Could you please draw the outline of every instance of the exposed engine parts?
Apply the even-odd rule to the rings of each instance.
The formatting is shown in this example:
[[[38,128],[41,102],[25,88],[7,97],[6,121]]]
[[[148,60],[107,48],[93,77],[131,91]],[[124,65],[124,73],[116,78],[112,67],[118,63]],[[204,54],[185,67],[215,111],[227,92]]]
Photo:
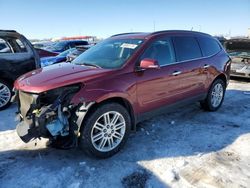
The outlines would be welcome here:
[[[16,95],[16,98],[20,106],[19,117],[20,122],[17,126],[17,132],[21,139],[26,143],[33,139],[39,138],[41,137],[45,138],[49,138],[53,142],[57,142],[56,147],[60,147],[64,148],[73,147],[77,145],[77,140],[82,121],[88,110],[95,102],[90,102],[88,103],[84,102],[75,106],[70,103],[71,98],[78,88],[74,86],[62,88],[53,91],[49,91],[45,93],[39,94],[32,94],[19,91]],[[60,95],[57,94],[60,92]]]

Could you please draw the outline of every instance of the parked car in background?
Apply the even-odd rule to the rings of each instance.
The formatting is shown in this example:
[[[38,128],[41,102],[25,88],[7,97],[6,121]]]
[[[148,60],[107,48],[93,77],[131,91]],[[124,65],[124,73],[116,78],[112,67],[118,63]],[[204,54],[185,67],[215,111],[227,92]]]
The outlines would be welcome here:
[[[48,51],[43,49],[37,48],[34,49],[38,52],[40,58],[45,57],[57,56],[59,53],[53,52]]]
[[[32,42],[32,45],[35,47],[33,48],[44,49],[48,47],[53,45],[55,43],[51,41],[40,41],[38,42]]]
[[[71,48],[63,52],[58,54],[58,55],[50,57],[47,57],[41,58],[41,67],[43,67],[54,64],[62,62],[65,62],[67,59],[67,55],[71,52],[75,50],[75,48]]]
[[[231,72],[231,76],[240,77],[250,78],[250,39],[229,39],[231,40],[227,40],[224,45],[226,49],[232,60]]]
[[[1,46],[0,53],[0,110],[7,108],[10,104],[11,99],[12,95],[12,90],[14,81],[20,76],[25,73],[40,67],[40,59],[36,51],[31,44],[24,36],[20,34],[15,31],[9,30],[0,30],[0,42]]]
[[[227,40],[225,37],[221,36],[214,36],[222,45],[224,48],[224,45]]]
[[[75,48],[77,46],[89,45],[90,44],[86,41],[82,40],[67,40],[63,41],[56,42],[51,46],[50,46],[45,49],[53,52],[58,52],[60,53],[71,48]]]
[[[73,61],[73,60],[88,49],[93,45],[87,45],[85,46],[78,46],[72,51],[67,55],[67,60],[65,61],[69,62]]]
[[[41,69],[25,74],[15,82],[16,94],[19,106],[20,122],[17,126],[17,133],[24,142],[28,142],[32,139],[43,137],[50,139],[52,146],[66,149],[72,147],[79,146],[88,154],[103,158],[110,157],[119,151],[126,141],[131,130],[136,130],[136,123],[166,112],[170,109],[194,102],[199,101],[204,109],[210,111],[215,111],[219,109],[223,102],[225,90],[229,82],[230,64],[230,58],[224,50],[219,41],[207,34],[189,31],[161,31],[152,33],[131,33],[115,35],[99,43],[80,55],[71,63],[62,63]]]

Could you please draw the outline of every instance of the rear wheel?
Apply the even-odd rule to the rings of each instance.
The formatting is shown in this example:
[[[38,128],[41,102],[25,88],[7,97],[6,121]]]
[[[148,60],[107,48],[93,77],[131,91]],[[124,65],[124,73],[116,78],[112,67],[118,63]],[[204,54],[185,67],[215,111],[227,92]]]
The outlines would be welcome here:
[[[10,104],[12,93],[12,88],[10,84],[4,80],[0,80],[0,110],[6,109]]]
[[[224,97],[226,86],[224,81],[220,79],[216,79],[213,83],[209,90],[207,97],[204,101],[201,102],[201,107],[208,111],[215,111],[219,109],[223,102],[224,98]]]
[[[80,146],[86,153],[99,158],[105,158],[110,157],[119,151],[122,147],[126,141],[129,135],[131,128],[131,122],[130,117],[128,111],[124,107],[119,104],[115,103],[108,103],[100,106],[94,111],[90,112],[90,115],[86,117],[86,119],[82,125],[80,141]]]

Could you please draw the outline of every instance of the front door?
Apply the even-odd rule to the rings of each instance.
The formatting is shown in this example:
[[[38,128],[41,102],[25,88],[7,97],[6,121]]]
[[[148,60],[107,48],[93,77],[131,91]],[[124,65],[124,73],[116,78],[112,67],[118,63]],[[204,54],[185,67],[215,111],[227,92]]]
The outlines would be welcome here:
[[[168,38],[158,39],[152,42],[150,46],[148,47],[140,59],[148,58],[157,60],[160,66],[160,69],[149,69],[142,71],[136,72],[137,76],[137,94],[138,110],[139,114],[141,114],[155,109],[161,106],[171,103],[175,102],[175,96],[180,93],[179,88],[178,74],[176,74],[177,69],[178,65],[173,63],[175,62],[175,55],[173,47],[171,38],[167,37]]]

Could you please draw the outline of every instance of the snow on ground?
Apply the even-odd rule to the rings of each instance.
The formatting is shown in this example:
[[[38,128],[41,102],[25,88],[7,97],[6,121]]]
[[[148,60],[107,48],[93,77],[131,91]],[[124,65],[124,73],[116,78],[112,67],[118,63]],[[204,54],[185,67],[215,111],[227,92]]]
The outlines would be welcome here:
[[[45,140],[37,140],[37,145],[33,142],[26,144],[19,139],[14,129],[15,125],[14,119],[15,115],[15,105],[4,111],[0,112],[0,187],[70,187],[74,188],[81,187],[249,187],[250,181],[250,82],[239,80],[230,82],[227,92],[224,103],[220,110],[216,112],[205,112],[201,110],[198,104],[190,105],[175,111],[175,112],[159,116],[139,124],[137,132],[131,135],[123,150],[111,158],[103,160],[94,159],[87,156],[82,152],[76,149],[68,150],[58,150],[45,147]]]

